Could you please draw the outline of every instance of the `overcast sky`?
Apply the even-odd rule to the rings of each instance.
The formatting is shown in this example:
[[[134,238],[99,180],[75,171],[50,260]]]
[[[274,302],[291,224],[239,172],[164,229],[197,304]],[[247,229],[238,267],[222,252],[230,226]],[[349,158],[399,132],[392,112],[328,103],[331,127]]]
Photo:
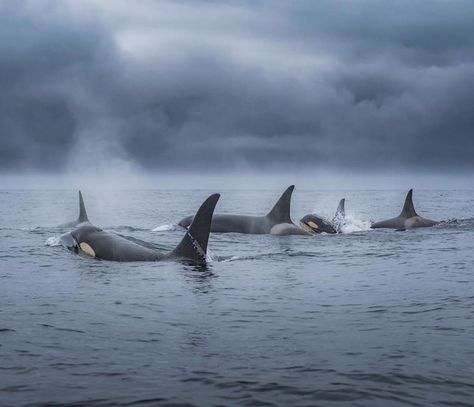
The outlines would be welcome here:
[[[113,166],[152,172],[167,171],[305,170],[317,168],[368,171],[392,170],[467,173],[474,171],[474,1],[416,0],[201,1],[93,0],[83,1],[1,0],[0,9],[0,173],[61,173]]]

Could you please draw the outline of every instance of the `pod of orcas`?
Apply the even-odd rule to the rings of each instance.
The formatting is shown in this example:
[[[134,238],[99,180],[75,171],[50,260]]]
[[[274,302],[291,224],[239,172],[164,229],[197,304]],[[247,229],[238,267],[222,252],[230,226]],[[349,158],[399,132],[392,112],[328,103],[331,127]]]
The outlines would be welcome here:
[[[136,261],[149,261],[178,260],[200,265],[205,265],[207,260],[207,246],[210,233],[231,233],[285,235],[313,235],[323,233],[335,234],[341,232],[345,221],[345,198],[341,199],[333,219],[327,219],[316,214],[309,214],[300,219],[299,226],[293,222],[290,215],[291,197],[294,190],[294,184],[285,190],[271,210],[264,216],[254,216],[231,214],[214,214],[214,210],[219,199],[219,194],[210,195],[202,204],[194,215],[183,218],[179,223],[185,230],[185,234],[180,243],[170,253],[161,253],[142,242],[100,229],[89,221],[81,192],[79,190],[79,215],[77,220],[60,225],[61,228],[75,228],[70,232],[66,233],[60,237],[61,244],[76,253],[103,260],[127,262]],[[373,223],[370,228],[389,228],[397,230],[434,226],[440,222],[422,217],[416,213],[413,203],[413,192],[411,188],[406,197],[402,211],[397,217]]]

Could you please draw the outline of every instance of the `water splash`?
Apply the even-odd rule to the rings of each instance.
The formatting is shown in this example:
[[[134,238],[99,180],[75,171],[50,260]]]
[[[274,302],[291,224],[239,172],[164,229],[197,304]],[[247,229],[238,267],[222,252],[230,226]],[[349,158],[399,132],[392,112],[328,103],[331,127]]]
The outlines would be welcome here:
[[[55,247],[57,246],[61,246],[60,236],[53,236],[46,239],[45,244],[47,246]]]
[[[340,226],[341,233],[347,234],[348,233],[352,233],[362,231],[367,231],[371,230],[370,225],[371,227],[371,222],[363,219],[352,213],[346,213],[344,220]]]
[[[175,225],[171,224],[165,224],[163,225],[159,225],[152,229],[153,232],[168,231],[173,230],[175,229]]]
[[[208,247],[207,249],[206,258],[206,262],[208,262],[209,263],[214,261],[214,257],[212,253]]]
[[[371,230],[371,222],[366,220],[361,219],[359,216],[353,213],[345,211],[344,217],[341,213],[336,212],[334,215],[333,208],[327,207],[323,207],[318,211],[313,209],[312,213],[325,219],[340,233],[346,234],[351,233]]]

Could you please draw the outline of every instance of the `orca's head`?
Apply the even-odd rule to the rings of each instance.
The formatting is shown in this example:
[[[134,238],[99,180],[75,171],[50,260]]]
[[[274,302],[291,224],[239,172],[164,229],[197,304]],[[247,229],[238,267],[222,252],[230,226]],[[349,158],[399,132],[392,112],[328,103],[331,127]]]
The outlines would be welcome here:
[[[91,247],[95,245],[93,243],[95,235],[100,234],[103,230],[93,225],[86,223],[88,224],[84,224],[70,233],[75,242],[75,249],[74,249],[77,253],[81,252],[91,257],[97,257],[93,247]]]
[[[84,224],[72,231],[71,234],[73,237],[79,244],[84,241],[87,241],[90,236],[97,233],[102,232],[102,229],[90,224]]]
[[[310,214],[305,216],[300,220],[300,224],[302,228],[312,233],[328,233],[333,234],[337,233],[334,227],[325,219],[313,214]]]

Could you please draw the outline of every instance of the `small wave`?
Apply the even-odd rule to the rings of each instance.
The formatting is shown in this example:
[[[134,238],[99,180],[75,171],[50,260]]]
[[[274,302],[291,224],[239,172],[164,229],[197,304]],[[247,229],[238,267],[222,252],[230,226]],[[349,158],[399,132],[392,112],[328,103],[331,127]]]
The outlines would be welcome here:
[[[35,234],[44,234],[49,232],[53,232],[57,230],[57,228],[51,227],[46,227],[37,226],[33,227],[28,227],[10,228],[7,229],[11,230],[18,230],[22,232],[27,232]]]
[[[53,236],[48,238],[47,238],[44,245],[54,247],[59,246],[61,245],[60,236]]]
[[[120,232],[124,231],[133,232],[148,231],[148,229],[139,228],[126,225],[120,225],[118,226],[113,227],[109,227],[106,229],[111,229],[115,231]]]
[[[245,257],[241,256],[234,256],[236,255],[232,256],[228,258],[223,258],[220,260],[218,261],[223,262],[227,262],[243,259],[245,259]]]
[[[42,228],[36,227],[22,227],[18,228],[18,230],[23,231],[32,232],[40,229]],[[7,228],[9,229],[16,230],[13,228]]]
[[[450,218],[444,221],[441,221],[440,224],[458,224],[459,222],[460,221],[456,218]]]
[[[175,226],[176,225],[170,224],[165,224],[163,225],[159,225],[152,229],[153,232],[167,231],[174,230]]]
[[[441,220],[439,224],[434,227],[438,227],[442,228],[445,227],[447,228],[466,229],[468,230],[474,228],[474,218],[450,218],[446,220]]]
[[[223,263],[228,262],[246,260],[257,260],[279,256],[286,255],[284,252],[273,252],[269,253],[263,253],[244,256],[246,255],[240,256],[236,255],[232,256],[215,256],[215,261]],[[296,253],[289,253],[288,256],[308,255],[302,252]]]

